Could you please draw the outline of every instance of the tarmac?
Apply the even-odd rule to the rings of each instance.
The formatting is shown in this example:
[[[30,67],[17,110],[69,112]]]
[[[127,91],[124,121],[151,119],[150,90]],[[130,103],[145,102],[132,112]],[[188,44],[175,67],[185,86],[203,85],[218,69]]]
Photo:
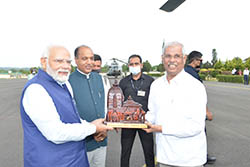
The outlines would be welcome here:
[[[212,82],[204,82],[208,96],[208,105],[209,109],[214,115],[214,121],[207,121],[207,127],[208,153],[211,155],[216,156],[217,159],[214,165],[206,165],[206,167],[250,167],[250,103],[249,105],[250,97],[250,86],[248,85],[228,83]],[[28,79],[0,79],[0,133],[1,131],[0,140],[0,167],[23,167],[23,143],[22,139],[23,135],[20,117],[19,104],[22,89],[27,80]],[[108,135],[108,143],[106,167],[119,167],[120,161],[120,132],[111,131]],[[134,144],[130,161],[130,167],[140,167],[144,166],[144,159],[141,145],[137,137]]]

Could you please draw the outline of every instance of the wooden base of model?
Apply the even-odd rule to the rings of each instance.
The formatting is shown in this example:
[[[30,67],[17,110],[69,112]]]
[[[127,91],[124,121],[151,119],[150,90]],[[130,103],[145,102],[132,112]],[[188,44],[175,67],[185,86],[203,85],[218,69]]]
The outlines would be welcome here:
[[[147,128],[147,125],[143,123],[123,123],[117,122],[119,123],[115,122],[105,122],[106,125],[114,128],[135,128],[142,129]]]

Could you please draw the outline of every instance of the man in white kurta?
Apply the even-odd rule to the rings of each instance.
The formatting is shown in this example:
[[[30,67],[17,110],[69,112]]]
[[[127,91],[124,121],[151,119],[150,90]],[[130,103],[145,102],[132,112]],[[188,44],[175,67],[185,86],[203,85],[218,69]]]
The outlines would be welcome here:
[[[204,86],[197,80],[183,70],[186,59],[185,55],[183,52],[183,45],[175,42],[169,44],[165,47],[162,59],[167,74],[159,78],[152,83],[149,96],[149,101],[148,105],[149,111],[146,115],[149,128],[144,131],[151,132],[156,132],[157,161],[160,163],[160,167],[176,166],[181,167],[201,167],[206,161],[207,149],[206,145],[205,124],[206,111],[207,95]]]

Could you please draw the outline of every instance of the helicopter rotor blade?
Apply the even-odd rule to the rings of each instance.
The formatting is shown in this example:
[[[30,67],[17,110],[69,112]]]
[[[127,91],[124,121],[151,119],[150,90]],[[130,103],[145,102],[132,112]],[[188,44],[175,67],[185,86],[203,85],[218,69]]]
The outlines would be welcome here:
[[[120,60],[116,58],[112,58],[111,60],[116,61],[118,61],[127,65],[128,63],[124,61]]]
[[[160,9],[167,12],[172,12],[173,11],[185,1],[186,0],[168,0]]]

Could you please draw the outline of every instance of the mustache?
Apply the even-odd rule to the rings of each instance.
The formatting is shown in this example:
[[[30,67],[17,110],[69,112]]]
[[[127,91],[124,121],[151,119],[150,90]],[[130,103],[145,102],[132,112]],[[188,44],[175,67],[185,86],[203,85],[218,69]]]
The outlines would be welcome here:
[[[71,71],[63,69],[59,69],[59,70],[56,71],[59,72],[68,72],[69,73]]]
[[[167,66],[168,64],[168,66],[173,65],[177,66],[177,63],[173,62],[168,62]]]
[[[94,66],[90,64],[88,64],[84,67],[91,68]]]

